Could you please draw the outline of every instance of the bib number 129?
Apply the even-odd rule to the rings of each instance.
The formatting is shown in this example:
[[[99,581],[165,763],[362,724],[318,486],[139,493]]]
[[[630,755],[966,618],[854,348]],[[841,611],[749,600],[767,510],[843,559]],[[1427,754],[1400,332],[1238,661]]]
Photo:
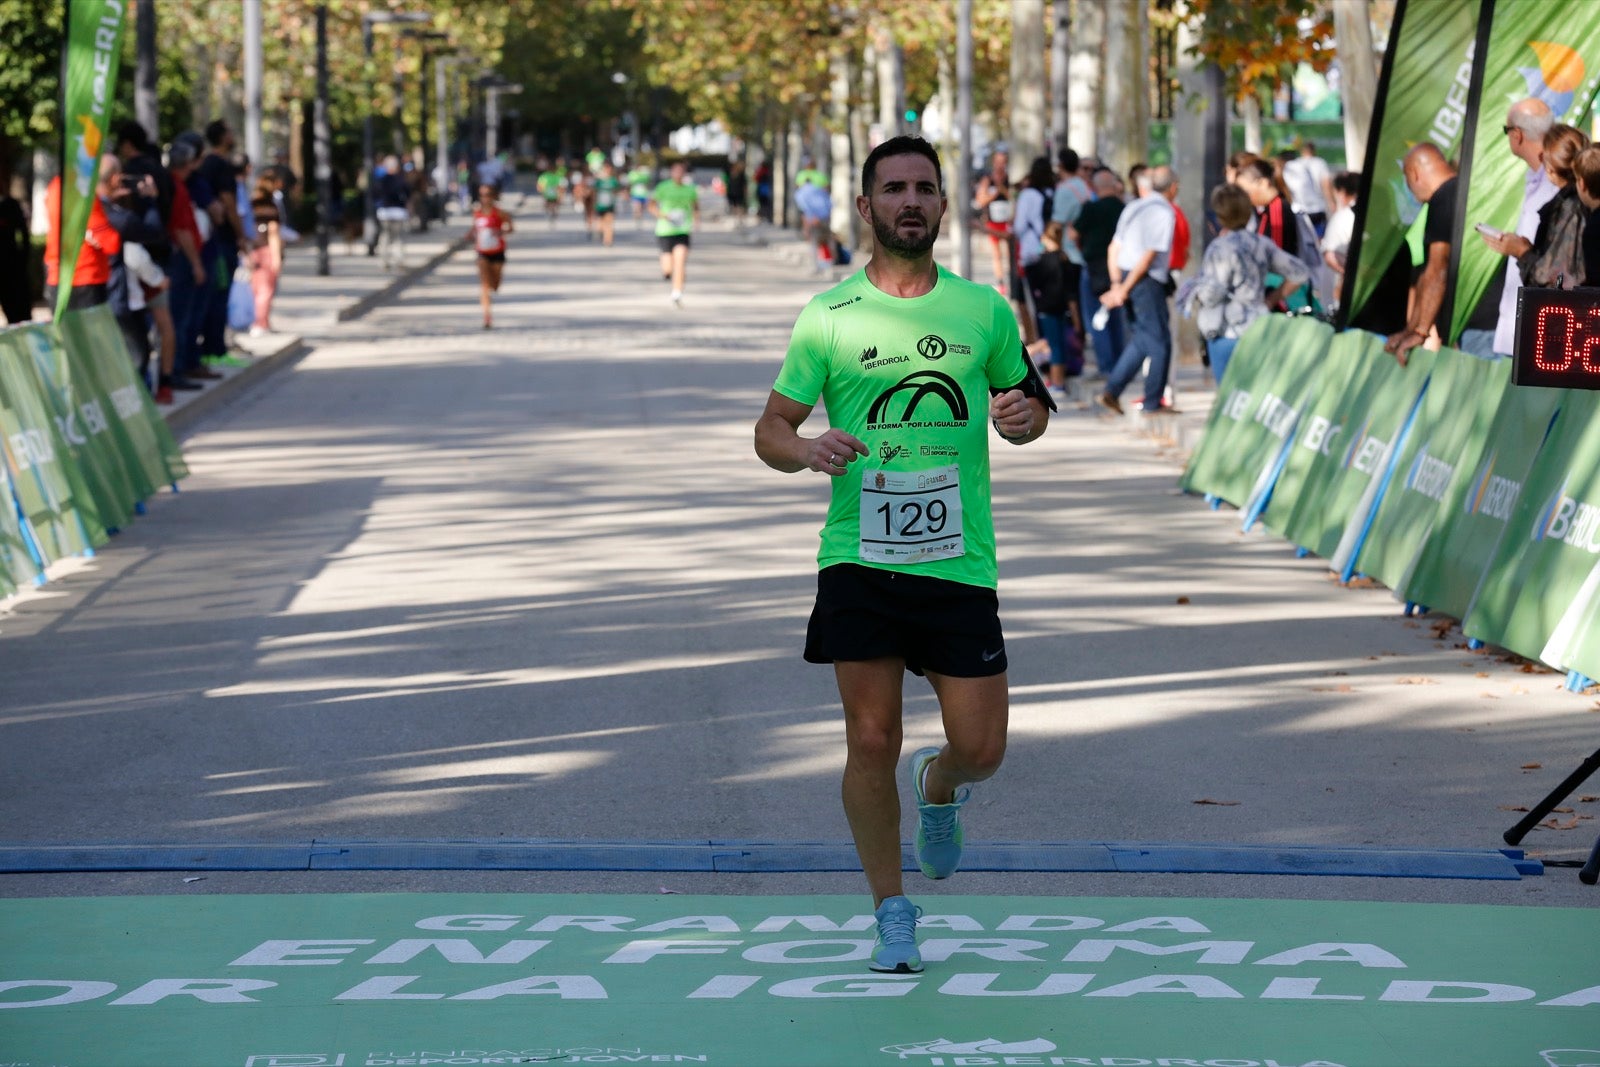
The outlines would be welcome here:
[[[866,561],[903,564],[912,564],[964,555],[958,466],[951,465],[919,471],[893,472],[878,470],[863,470],[860,516],[860,558]]]

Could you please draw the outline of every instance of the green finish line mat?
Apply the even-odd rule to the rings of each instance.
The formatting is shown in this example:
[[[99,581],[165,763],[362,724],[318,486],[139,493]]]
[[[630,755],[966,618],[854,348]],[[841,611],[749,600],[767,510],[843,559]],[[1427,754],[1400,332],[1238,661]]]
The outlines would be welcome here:
[[[929,1067],[1573,1067],[1600,1064],[1600,914],[1596,910],[1318,901],[926,896],[920,935],[925,972],[879,976],[866,969],[873,929],[863,896],[781,897],[449,894],[64,898],[0,901],[0,1067],[384,1067],[469,1064],[705,1064],[729,1067],[920,1064]]]

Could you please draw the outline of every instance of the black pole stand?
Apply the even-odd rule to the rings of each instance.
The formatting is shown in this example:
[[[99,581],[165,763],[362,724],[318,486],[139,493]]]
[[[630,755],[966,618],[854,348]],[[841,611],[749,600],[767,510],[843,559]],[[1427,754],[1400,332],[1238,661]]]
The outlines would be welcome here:
[[[1526,816],[1503,834],[1504,841],[1509,845],[1515,846],[1559,804],[1600,768],[1600,750],[1596,750],[1542,800],[1532,808]],[[1584,884],[1593,885],[1600,880],[1600,839],[1597,839],[1589,858],[1579,873],[1579,878]]]

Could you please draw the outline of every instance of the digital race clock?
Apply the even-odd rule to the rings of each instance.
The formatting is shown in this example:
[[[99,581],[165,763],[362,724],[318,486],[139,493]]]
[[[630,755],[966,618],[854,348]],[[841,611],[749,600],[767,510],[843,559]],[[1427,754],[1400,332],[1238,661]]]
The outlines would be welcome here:
[[[1518,292],[1512,380],[1515,385],[1581,389],[1600,389],[1600,289],[1569,290],[1521,287]]]

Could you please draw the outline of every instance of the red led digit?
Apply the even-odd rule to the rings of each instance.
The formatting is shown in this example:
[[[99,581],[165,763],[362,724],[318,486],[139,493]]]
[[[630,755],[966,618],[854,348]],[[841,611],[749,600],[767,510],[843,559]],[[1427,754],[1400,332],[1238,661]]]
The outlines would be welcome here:
[[[1584,373],[1592,375],[1600,374],[1600,336],[1600,332],[1595,329],[1600,326],[1600,308],[1587,308],[1587,326],[1591,332],[1585,338],[1580,350],[1579,367]]]
[[[1534,365],[1540,370],[1555,373],[1566,371],[1571,367],[1573,361],[1572,340],[1577,327],[1577,318],[1570,308],[1548,305],[1539,310],[1536,320],[1534,338]],[[1559,341],[1558,355],[1561,362],[1553,362],[1546,359],[1547,320],[1557,315],[1563,316],[1565,320],[1564,329]]]

